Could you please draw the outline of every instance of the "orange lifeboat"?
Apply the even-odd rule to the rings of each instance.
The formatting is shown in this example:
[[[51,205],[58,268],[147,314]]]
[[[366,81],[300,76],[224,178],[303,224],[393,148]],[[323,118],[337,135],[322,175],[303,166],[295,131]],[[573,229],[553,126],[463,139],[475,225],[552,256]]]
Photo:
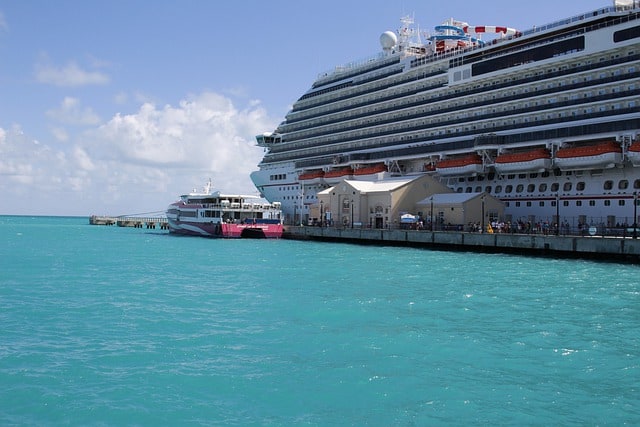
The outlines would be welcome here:
[[[532,171],[541,172],[551,168],[551,156],[549,151],[545,148],[537,148],[525,151],[505,153],[501,154],[496,158],[495,165],[496,171],[500,173]]]
[[[374,174],[387,171],[387,166],[383,163],[377,163],[379,164],[370,165],[359,168],[354,170],[353,174],[356,175],[365,175]]]
[[[614,141],[607,141],[595,144],[584,145],[562,148],[556,152],[555,165],[561,169],[565,170],[580,169],[605,169],[614,167],[622,162],[622,150],[619,144]]]
[[[298,178],[299,181],[316,179],[324,177],[324,171],[322,170],[313,170],[311,171],[307,171],[299,175]]]
[[[640,166],[640,140],[632,143],[629,147],[627,151],[627,156],[633,165],[634,166]]]
[[[467,175],[481,173],[483,170],[483,165],[481,157],[475,153],[469,155],[441,160],[436,163],[436,170],[441,176],[462,175]]]
[[[335,169],[325,172],[324,177],[325,179],[336,178],[340,178],[344,176],[348,176],[352,174],[353,172],[352,168],[350,167],[345,167],[341,168]]]

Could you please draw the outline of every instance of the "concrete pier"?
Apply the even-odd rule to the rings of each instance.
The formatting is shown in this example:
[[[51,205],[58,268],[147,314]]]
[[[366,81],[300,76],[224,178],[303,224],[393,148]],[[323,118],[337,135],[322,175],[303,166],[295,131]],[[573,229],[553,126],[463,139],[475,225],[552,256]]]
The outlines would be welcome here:
[[[92,225],[116,225],[120,227],[127,227],[140,228],[168,230],[168,223],[166,217],[147,217],[125,216],[111,217],[113,216],[104,216],[92,215],[89,219],[89,223]]]
[[[449,231],[439,232],[392,229],[371,229],[287,226],[283,235],[284,239],[310,240],[417,247],[443,250],[470,251],[575,258],[594,259],[630,263],[640,263],[640,240],[629,237],[606,237],[596,236],[592,237],[543,235],[537,234],[493,234]]]

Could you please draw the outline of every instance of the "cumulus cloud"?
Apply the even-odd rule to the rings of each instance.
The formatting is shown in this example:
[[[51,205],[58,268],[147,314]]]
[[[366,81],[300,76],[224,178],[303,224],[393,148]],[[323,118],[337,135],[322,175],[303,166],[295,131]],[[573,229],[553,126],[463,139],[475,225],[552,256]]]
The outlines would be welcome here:
[[[24,134],[20,128],[0,129],[0,197],[17,201],[11,206],[2,205],[0,213],[85,215],[96,214],[127,214],[162,210],[179,195],[203,184],[209,178],[213,179],[215,187],[223,191],[253,194],[257,193],[249,178],[249,173],[255,169],[263,154],[261,149],[255,146],[255,135],[273,128],[275,120],[270,119],[259,103],[252,101],[239,109],[226,97],[211,92],[188,97],[175,105],[156,106],[150,103],[142,104],[137,111],[129,114],[117,114],[102,124],[93,126],[79,134],[68,135],[62,130],[56,130],[57,138],[68,138],[68,142],[61,146],[44,144]],[[77,100],[70,98],[63,102],[57,112],[84,111]]]
[[[96,125],[100,123],[100,119],[97,114],[96,115],[90,107],[82,107],[79,99],[71,97],[65,97],[58,108],[46,112],[47,116],[60,122],[65,124],[78,125]]]
[[[65,87],[74,87],[90,85],[103,85],[109,83],[110,79],[108,75],[98,71],[88,71],[81,68],[74,62],[70,62],[64,66],[58,67],[48,63],[36,65],[35,74],[36,80],[41,83]]]

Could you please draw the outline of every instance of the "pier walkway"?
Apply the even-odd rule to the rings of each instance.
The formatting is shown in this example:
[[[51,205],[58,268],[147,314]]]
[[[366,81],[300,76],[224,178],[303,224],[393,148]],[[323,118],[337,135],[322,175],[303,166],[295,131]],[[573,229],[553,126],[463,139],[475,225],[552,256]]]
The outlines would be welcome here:
[[[127,227],[140,228],[168,230],[168,223],[166,217],[152,217],[130,216],[105,216],[91,215],[88,222],[92,225],[116,225],[120,227]]]
[[[458,231],[425,231],[394,229],[370,229],[298,226],[287,226],[282,239],[309,240],[418,247],[440,250],[451,250],[514,254],[574,258],[595,259],[629,263],[640,263],[640,240],[629,237],[591,236],[562,236],[537,234],[481,233]]]

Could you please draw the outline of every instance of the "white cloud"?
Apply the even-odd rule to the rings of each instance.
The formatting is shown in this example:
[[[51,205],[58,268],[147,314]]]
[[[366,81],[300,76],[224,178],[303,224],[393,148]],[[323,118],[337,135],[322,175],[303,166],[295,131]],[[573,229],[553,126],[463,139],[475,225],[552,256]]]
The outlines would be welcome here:
[[[73,87],[91,85],[103,85],[109,83],[110,79],[108,75],[98,71],[88,71],[81,68],[74,62],[70,62],[62,67],[57,67],[51,64],[37,64],[35,71],[36,80],[41,83],[50,84],[57,86],[69,87]]]
[[[96,115],[90,107],[82,107],[79,100],[77,98],[69,97],[65,97],[58,108],[46,112],[47,116],[62,123],[74,125],[96,125],[100,123],[100,119],[97,114]]]
[[[202,185],[211,176],[215,187],[224,191],[257,194],[248,176],[263,156],[262,150],[255,146],[255,135],[273,128],[275,121],[269,119],[259,103],[251,102],[242,109],[237,109],[229,99],[214,93],[203,93],[184,100],[175,105],[166,105],[160,108],[148,103],[132,114],[117,114],[105,123],[75,135],[69,135],[67,144],[62,145],[41,143],[25,135],[20,128],[0,129],[0,198],[15,202],[0,206],[0,213],[73,215],[108,214],[128,214],[142,212],[161,211],[180,194]],[[56,112],[83,110],[75,99],[68,98]],[[67,133],[61,130],[53,130],[59,133],[57,138]]]
[[[0,10],[0,30],[6,32],[10,31],[9,30],[9,28],[4,16],[4,15]]]

